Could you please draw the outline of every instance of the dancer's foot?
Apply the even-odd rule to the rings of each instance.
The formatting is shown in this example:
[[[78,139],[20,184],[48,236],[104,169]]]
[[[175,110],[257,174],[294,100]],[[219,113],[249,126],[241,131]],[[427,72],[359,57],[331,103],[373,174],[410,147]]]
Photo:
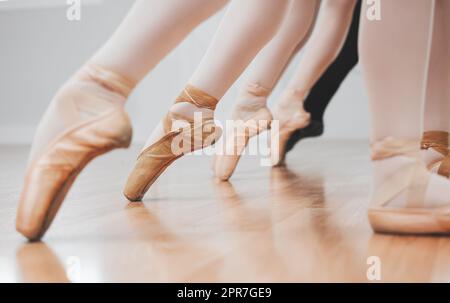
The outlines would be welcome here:
[[[303,101],[306,95],[307,94],[293,90],[286,90],[280,101],[277,105],[273,113],[274,119],[279,121],[279,140],[278,151],[271,151],[271,160],[273,166],[283,165],[284,163],[287,143],[289,139],[295,131],[305,128],[310,123],[310,114],[305,111],[303,107]]]
[[[372,157],[374,165],[374,184],[371,205],[369,212],[369,220],[374,230],[378,232],[415,234],[450,233],[450,181],[438,175],[430,173],[424,164],[419,150],[420,146],[419,142],[408,140],[402,140],[391,138],[386,138],[373,144],[372,149]]]
[[[444,131],[428,131],[424,132],[421,145],[422,149],[422,153],[424,161],[430,171],[437,173],[445,177],[449,178],[450,174],[450,162],[449,139],[449,133]]]
[[[202,91],[192,86],[187,86],[171,108],[157,128],[150,137],[146,145],[138,157],[137,161],[134,168],[129,177],[124,190],[124,194],[127,199],[131,201],[140,201],[151,186],[170,164],[185,154],[201,149],[214,144],[221,134],[221,129],[214,124],[214,110],[218,100]]]
[[[41,238],[50,225],[71,186],[82,169],[94,158],[115,148],[128,147],[131,139],[131,127],[128,117],[123,108],[124,103],[130,92],[134,86],[133,82],[108,70],[92,65],[86,65],[72,79],[65,84],[52,101],[39,126],[33,144],[29,166],[27,170],[24,186],[20,199],[17,217],[17,230],[31,240],[37,240]]]
[[[232,118],[234,122],[234,127],[227,128],[227,132],[223,139],[223,149],[220,154],[216,155],[213,166],[215,175],[218,179],[225,181],[231,177],[237,165],[241,155],[245,149],[251,137],[255,136],[268,129],[272,120],[272,116],[266,104],[269,90],[258,85],[247,85],[243,92],[241,93],[237,104],[233,112]]]

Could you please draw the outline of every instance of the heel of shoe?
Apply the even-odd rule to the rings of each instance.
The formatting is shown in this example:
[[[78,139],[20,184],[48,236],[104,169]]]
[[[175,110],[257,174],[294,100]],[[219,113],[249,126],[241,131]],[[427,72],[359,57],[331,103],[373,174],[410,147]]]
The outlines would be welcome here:
[[[110,148],[127,148],[131,145],[132,139],[132,128],[130,120],[127,113],[121,108],[112,110],[110,113],[105,114],[105,118],[101,121],[97,127],[96,132],[100,140],[104,140],[104,146],[110,146]]]
[[[118,147],[121,148],[129,148],[132,142],[132,138],[133,134],[132,128],[130,126],[126,128],[122,134],[118,139]]]
[[[120,113],[120,118],[117,123],[120,123],[120,127],[117,132],[117,143],[119,148],[127,148],[131,145],[133,132],[132,129],[131,122],[128,115],[125,111],[121,110]]]

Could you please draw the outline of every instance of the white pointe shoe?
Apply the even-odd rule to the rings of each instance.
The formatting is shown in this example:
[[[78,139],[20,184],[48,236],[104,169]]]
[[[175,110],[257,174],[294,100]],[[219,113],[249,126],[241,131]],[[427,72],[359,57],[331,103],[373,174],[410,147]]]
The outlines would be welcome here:
[[[397,139],[388,137],[372,144],[372,160],[377,161],[387,161],[394,157],[401,160],[400,166],[394,168],[392,173],[386,176],[376,187],[372,195],[370,207],[368,213],[369,221],[375,232],[406,234],[450,234],[450,196],[447,204],[440,201],[434,201],[426,195],[431,182],[448,182],[443,177],[430,173],[422,161],[420,154],[420,143],[415,141]]]

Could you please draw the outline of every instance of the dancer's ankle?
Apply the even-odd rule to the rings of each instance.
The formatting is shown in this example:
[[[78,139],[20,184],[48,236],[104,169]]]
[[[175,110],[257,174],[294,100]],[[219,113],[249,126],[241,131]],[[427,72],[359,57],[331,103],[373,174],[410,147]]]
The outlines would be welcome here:
[[[118,94],[126,98],[131,94],[138,82],[136,81],[109,69],[96,64],[91,62],[87,62],[83,67],[78,70],[69,82],[74,81],[78,81],[83,82],[85,81],[95,83],[104,88],[108,91]]]
[[[255,99],[261,102],[264,102],[264,105],[266,105],[267,98],[271,92],[271,89],[264,87],[257,83],[246,83],[241,89],[238,96],[238,104],[242,103],[243,104],[247,103],[250,100],[255,100]]]
[[[212,96],[195,87],[191,85],[187,85],[180,94],[177,98],[175,102],[170,108],[169,113],[173,114],[181,119],[192,120],[198,117],[204,120],[209,120],[214,119],[214,113],[218,100]]]
[[[449,151],[449,135],[447,131],[426,131],[423,133],[422,142],[421,140],[422,155],[424,162],[428,168],[432,168],[436,164],[444,159],[448,155]]]
[[[417,162],[417,159],[412,158],[402,155],[393,156],[388,158],[376,160],[372,161],[373,169],[373,183],[375,188],[380,184],[382,184],[386,179],[388,177],[397,172],[401,170],[409,167],[409,165]]]
[[[292,107],[294,106],[299,107],[303,107],[303,102],[308,94],[308,91],[303,90],[294,88],[290,88],[288,87],[283,91],[279,104],[282,107],[287,107],[285,106]]]
[[[283,92],[281,97],[274,111],[274,118],[280,121],[280,126],[291,123],[293,118],[295,124],[288,128],[293,128],[292,131],[296,129],[302,128],[306,126],[309,122],[311,117],[310,113],[306,112],[303,106],[303,101],[307,94],[307,92],[302,91],[289,88]]]
[[[262,109],[267,109],[267,99],[271,91],[271,90],[260,85],[256,83],[248,83],[243,86],[239,93],[237,100],[236,105],[233,111],[232,118],[246,120],[250,116]]]

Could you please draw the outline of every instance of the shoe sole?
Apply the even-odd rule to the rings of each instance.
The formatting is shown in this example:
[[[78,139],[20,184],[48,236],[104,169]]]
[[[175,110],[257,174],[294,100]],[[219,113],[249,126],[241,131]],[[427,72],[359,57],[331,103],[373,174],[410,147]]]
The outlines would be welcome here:
[[[450,234],[450,207],[442,207],[444,208],[428,209],[399,209],[373,208],[369,209],[368,214],[369,221],[374,231],[380,233],[403,234],[414,234],[418,235],[435,234]]]

